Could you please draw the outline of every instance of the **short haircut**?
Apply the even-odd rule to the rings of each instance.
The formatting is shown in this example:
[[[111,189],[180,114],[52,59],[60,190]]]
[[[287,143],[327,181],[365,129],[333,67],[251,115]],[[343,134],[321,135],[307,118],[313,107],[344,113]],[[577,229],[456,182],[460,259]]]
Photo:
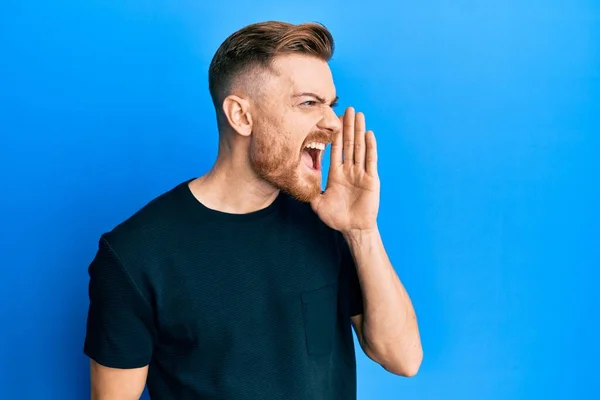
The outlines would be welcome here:
[[[212,100],[219,114],[222,102],[230,93],[239,78],[243,75],[256,73],[255,79],[262,72],[270,69],[273,60],[278,56],[290,54],[301,54],[314,56],[326,62],[330,61],[334,51],[334,40],[328,29],[320,23],[310,23],[294,24],[278,21],[266,21],[249,25],[235,32],[226,39],[217,50],[211,62],[209,69],[209,89]]]

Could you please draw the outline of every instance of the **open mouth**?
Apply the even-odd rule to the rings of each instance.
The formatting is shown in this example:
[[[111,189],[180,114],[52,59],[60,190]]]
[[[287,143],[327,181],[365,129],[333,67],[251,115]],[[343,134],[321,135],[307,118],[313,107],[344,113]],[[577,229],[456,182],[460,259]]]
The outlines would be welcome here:
[[[321,142],[312,142],[307,144],[303,150],[302,155],[302,159],[305,164],[311,169],[317,171],[321,171],[321,164],[322,156],[326,146],[326,144]]]

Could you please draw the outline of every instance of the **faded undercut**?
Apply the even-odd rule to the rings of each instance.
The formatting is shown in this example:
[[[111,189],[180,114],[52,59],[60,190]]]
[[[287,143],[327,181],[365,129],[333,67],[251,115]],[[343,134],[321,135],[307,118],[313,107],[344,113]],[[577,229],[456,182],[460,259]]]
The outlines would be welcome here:
[[[300,54],[311,55],[327,62],[331,60],[334,50],[334,39],[326,27],[318,23],[293,24],[279,21],[267,21],[249,25],[235,32],[226,39],[217,50],[211,62],[209,69],[209,89],[212,100],[219,116],[222,111],[221,107],[224,99],[236,88],[243,87],[247,90],[252,82],[259,81],[263,72],[270,71],[273,60],[278,56],[290,54]]]

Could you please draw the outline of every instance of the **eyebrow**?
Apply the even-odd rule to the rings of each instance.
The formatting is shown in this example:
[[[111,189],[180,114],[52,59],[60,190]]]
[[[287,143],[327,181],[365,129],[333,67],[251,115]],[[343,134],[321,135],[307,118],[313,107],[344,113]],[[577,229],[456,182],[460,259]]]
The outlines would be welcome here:
[[[314,93],[310,92],[304,92],[291,96],[295,98],[298,97],[308,96],[313,97],[323,104],[326,104],[326,100],[322,97]],[[331,103],[331,107],[337,104],[339,100],[339,96],[336,96]]]

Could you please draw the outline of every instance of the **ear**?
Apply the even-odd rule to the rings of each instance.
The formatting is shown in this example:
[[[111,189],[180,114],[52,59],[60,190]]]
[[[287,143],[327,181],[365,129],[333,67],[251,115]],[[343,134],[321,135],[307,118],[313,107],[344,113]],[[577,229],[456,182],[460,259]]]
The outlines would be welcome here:
[[[242,98],[234,95],[230,95],[225,98],[223,102],[223,112],[230,126],[239,134],[243,136],[249,136],[252,131],[252,118],[251,116],[249,102]]]

